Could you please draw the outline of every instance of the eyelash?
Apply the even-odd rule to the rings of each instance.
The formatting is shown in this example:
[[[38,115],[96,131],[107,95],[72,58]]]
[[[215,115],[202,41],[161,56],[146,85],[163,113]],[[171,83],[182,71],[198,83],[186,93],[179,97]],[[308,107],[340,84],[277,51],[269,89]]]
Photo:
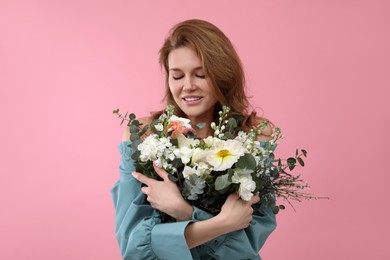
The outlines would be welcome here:
[[[173,76],[171,77],[175,80],[179,80],[183,78],[185,76],[181,76],[177,77]],[[205,75],[194,75],[197,77],[201,79],[205,79]]]

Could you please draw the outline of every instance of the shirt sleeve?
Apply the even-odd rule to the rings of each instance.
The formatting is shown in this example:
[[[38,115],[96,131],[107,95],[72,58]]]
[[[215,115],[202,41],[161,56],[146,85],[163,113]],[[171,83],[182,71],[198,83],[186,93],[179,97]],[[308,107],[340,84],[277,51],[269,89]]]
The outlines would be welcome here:
[[[275,215],[270,208],[265,208],[263,205],[263,214],[261,214],[257,211],[254,212],[253,218],[250,224],[247,228],[226,234],[218,237],[196,248],[202,255],[207,255],[208,259],[221,259],[225,260],[248,259],[261,259],[259,255],[259,251],[262,247],[269,236],[276,227],[276,219]],[[198,208],[194,207],[193,222],[205,220],[212,217],[213,215]]]
[[[145,196],[140,190],[141,186],[140,182],[133,178],[131,172],[135,170],[134,162],[131,159],[131,150],[129,146],[130,142],[123,142],[119,144],[119,150],[121,154],[121,160],[119,168],[120,176],[118,181],[111,190],[116,213],[116,237],[118,241],[121,253],[124,259],[192,259],[191,253],[187,245],[184,235],[184,231],[186,227],[191,221],[186,221],[171,223],[161,223],[158,212],[151,207],[147,202]]]

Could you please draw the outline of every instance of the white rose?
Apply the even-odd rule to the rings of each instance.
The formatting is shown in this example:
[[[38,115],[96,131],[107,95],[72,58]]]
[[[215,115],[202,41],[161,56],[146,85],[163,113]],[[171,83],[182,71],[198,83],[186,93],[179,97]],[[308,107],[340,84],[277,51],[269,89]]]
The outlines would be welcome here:
[[[254,190],[255,190],[256,186],[256,184],[252,179],[251,175],[246,174],[240,175],[242,174],[235,173],[232,177],[232,182],[235,183],[239,183],[240,185],[239,187],[239,191],[238,191],[241,198],[242,199],[246,201],[248,201],[252,198]]]

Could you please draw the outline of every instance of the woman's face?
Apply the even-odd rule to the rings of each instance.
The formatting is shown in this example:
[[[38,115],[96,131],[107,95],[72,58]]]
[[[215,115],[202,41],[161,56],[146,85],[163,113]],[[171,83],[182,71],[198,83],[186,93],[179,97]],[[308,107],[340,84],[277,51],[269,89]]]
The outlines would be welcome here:
[[[217,99],[214,90],[210,84],[208,79],[204,72],[200,58],[197,55],[191,48],[185,47],[181,47],[170,52],[168,59],[169,73],[168,78],[169,88],[176,103],[180,108],[194,124],[202,122],[210,123],[213,118],[215,104],[217,103]]]

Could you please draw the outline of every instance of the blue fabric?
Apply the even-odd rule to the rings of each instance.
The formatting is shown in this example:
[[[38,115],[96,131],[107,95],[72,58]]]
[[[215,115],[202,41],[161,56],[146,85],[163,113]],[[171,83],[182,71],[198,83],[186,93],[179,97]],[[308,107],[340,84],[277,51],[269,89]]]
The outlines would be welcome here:
[[[276,225],[275,215],[273,214],[271,209],[264,209],[265,214],[261,215],[254,213],[253,219],[247,228],[223,235],[204,244],[190,250],[187,245],[184,235],[184,230],[189,223],[209,219],[213,215],[194,206],[192,220],[172,223],[161,223],[158,212],[147,203],[145,195],[140,191],[141,185],[131,174],[135,169],[134,163],[130,157],[132,152],[129,146],[130,142],[121,142],[118,147],[121,154],[121,160],[119,168],[120,178],[111,190],[116,213],[116,235],[123,259],[141,260],[164,259],[196,260],[219,259],[227,260],[248,259],[261,259],[258,252],[271,232],[275,229]],[[264,142],[260,144],[263,146]]]

